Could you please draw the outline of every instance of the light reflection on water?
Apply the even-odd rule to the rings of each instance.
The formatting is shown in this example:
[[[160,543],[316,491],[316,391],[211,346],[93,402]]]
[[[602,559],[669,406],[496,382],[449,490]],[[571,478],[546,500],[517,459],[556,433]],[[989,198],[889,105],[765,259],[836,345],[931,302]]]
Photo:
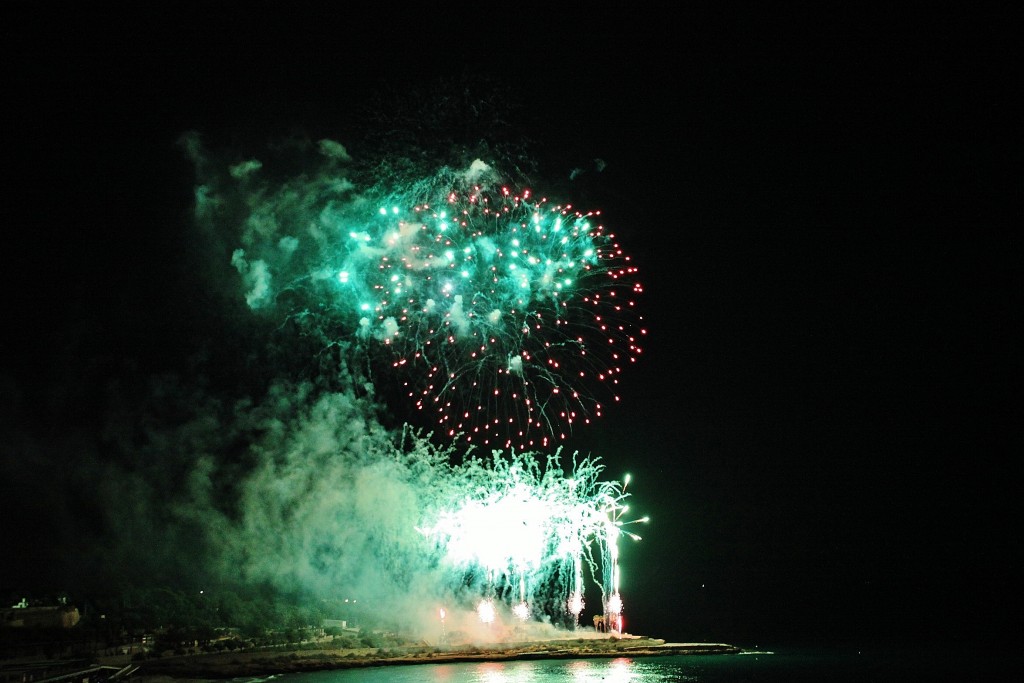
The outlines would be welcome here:
[[[579,683],[587,683],[599,681],[606,683],[639,683],[635,662],[627,658],[619,658],[611,660],[571,660],[555,662],[527,662],[493,663],[480,665],[475,678],[468,679],[476,683],[540,683],[557,679]]]
[[[1020,671],[1016,651],[998,650],[978,653],[961,651],[948,647],[934,647],[926,650],[898,649],[881,651],[841,650],[782,650],[773,647],[774,653],[753,652],[745,656],[723,655],[697,655],[604,659],[525,660],[501,662],[447,663],[387,666],[281,675],[274,677],[235,679],[234,683],[593,683],[664,683],[673,682],[730,683],[753,679],[761,683],[829,682],[834,683],[877,681],[1018,680]],[[1001,675],[1013,671],[1013,676]]]
[[[378,667],[284,675],[276,678],[274,683],[395,683],[429,682],[440,683],[552,683],[556,682],[577,683],[659,683],[669,681],[693,681],[698,680],[673,667],[665,667],[662,658],[636,659],[622,657],[611,659],[605,658],[438,664],[423,664],[404,666]]]

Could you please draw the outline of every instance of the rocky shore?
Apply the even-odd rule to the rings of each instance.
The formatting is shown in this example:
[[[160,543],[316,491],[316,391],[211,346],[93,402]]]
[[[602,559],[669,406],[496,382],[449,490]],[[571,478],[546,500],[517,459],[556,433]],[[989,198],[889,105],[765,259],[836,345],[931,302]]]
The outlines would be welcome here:
[[[161,679],[188,680],[209,680],[360,667],[441,663],[599,657],[638,657],[678,655],[738,654],[742,649],[728,644],[700,643],[667,643],[661,639],[635,637],[626,639],[581,639],[537,642],[439,647],[422,646],[385,649],[380,648],[340,649],[187,655],[150,660],[142,663],[135,677],[151,683],[158,683]]]

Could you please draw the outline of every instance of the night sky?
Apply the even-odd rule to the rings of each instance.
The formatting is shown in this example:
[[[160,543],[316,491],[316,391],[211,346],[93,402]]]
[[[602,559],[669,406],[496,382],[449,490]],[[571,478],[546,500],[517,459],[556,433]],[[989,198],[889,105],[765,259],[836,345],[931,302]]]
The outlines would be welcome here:
[[[582,167],[585,200],[597,204],[641,269],[649,339],[643,362],[622,376],[622,400],[566,447],[602,457],[610,477],[631,473],[632,509],[652,517],[642,541],[623,550],[623,589],[629,630],[656,636],[741,643],[899,640],[973,642],[1007,638],[1020,622],[1013,595],[1022,553],[1017,516],[1020,475],[1019,216],[999,209],[1020,195],[1017,111],[1010,104],[1021,82],[999,12],[922,17],[683,10],[670,16],[652,9],[558,12],[514,6],[348,14],[338,4],[315,10],[274,3],[215,10],[169,3],[137,13],[46,10],[16,2],[0,16],[5,176],[0,204],[7,311],[1,342],[0,597],[74,587],[99,566],[79,559],[90,537],[103,535],[104,505],[96,494],[112,419],[157,376],[181,367],[197,343],[238,342],[201,268],[206,256],[191,235],[194,170],[176,140],[192,129],[215,145],[265,144],[297,132],[358,147],[368,103],[412,101],[460,82],[493,89],[511,104],[507,128],[534,141],[554,185]],[[217,376],[204,387],[245,389],[243,381]]]

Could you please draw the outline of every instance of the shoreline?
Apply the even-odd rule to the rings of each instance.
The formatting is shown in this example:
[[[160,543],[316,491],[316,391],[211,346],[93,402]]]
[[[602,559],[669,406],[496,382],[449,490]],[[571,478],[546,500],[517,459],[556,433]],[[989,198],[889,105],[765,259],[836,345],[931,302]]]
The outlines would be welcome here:
[[[511,643],[505,645],[491,644],[484,646],[465,645],[442,648],[430,647],[410,647],[386,649],[367,648],[359,650],[326,649],[313,651],[291,650],[273,652],[184,655],[140,662],[133,678],[156,682],[162,679],[185,680],[216,680],[340,669],[403,665],[554,659],[637,657],[680,655],[711,655],[738,654],[743,650],[733,645],[718,643],[667,643],[661,639],[642,637],[630,637],[626,639],[581,639]]]

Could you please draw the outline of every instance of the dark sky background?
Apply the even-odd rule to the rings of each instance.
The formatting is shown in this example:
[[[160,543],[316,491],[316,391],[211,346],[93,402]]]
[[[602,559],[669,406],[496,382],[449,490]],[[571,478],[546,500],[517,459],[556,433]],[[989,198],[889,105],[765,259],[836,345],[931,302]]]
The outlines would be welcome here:
[[[102,422],[101,384],[129,358],[158,369],[204,318],[189,265],[192,168],[174,141],[191,128],[221,140],[273,138],[299,128],[347,142],[343,121],[376,92],[420,88],[444,77],[487,76],[527,104],[522,127],[566,167],[603,158],[600,207],[642,269],[650,337],[645,361],[623,380],[623,398],[597,426],[576,435],[570,447],[602,456],[612,477],[631,472],[634,510],[652,517],[641,542],[623,550],[627,622],[635,632],[733,642],[896,639],[978,641],[1015,634],[1021,622],[1013,596],[1022,556],[1017,516],[1020,479],[1019,217],[997,210],[1020,196],[1018,114],[1011,102],[1021,83],[999,12],[921,17],[681,10],[670,15],[654,8],[549,13],[541,8],[490,5],[409,15],[399,10],[350,13],[339,4],[316,10],[266,2],[231,10],[161,4],[144,12],[55,11],[16,2],[0,19],[5,177],[0,205],[7,312],[0,344],[5,433],[3,448],[3,569],[0,596],[76,569],[59,550],[27,552],[29,537],[45,546],[76,505],[52,500],[41,472],[76,467],[73,446],[38,468],[19,463],[18,434],[87,435]]]

